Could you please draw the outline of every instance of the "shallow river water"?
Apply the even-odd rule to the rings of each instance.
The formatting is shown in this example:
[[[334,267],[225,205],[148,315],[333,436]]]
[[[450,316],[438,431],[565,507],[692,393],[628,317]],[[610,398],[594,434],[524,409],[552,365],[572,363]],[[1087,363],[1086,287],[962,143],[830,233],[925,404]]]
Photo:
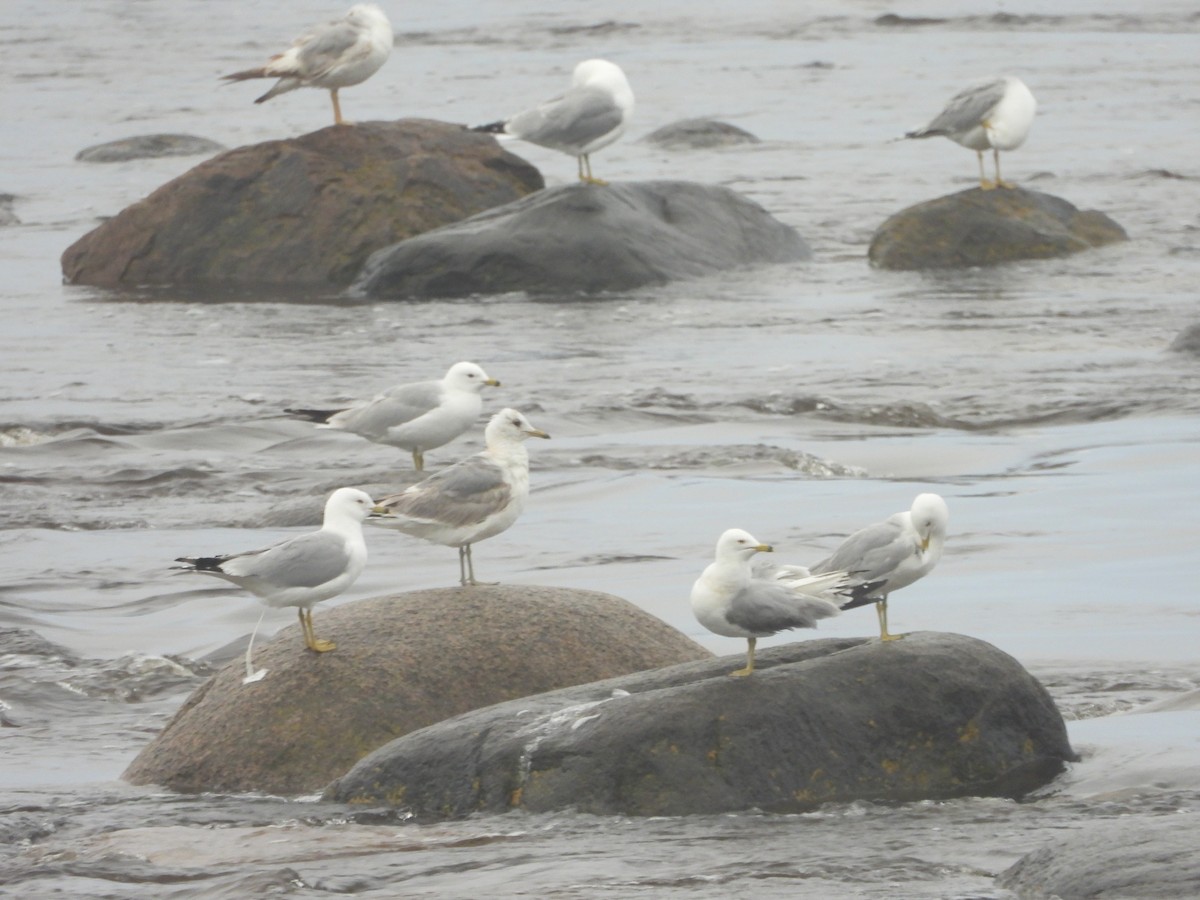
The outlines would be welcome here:
[[[560,91],[576,60],[603,55],[625,68],[639,100],[630,135],[592,160],[608,180],[672,178],[727,184],[797,228],[814,249],[813,260],[593,299],[489,296],[458,302],[384,303],[244,290],[213,297],[168,289],[120,293],[61,284],[58,255],[82,233],[200,161],[189,157],[103,165],[73,161],[84,146],[139,134],[183,131],[233,146],[301,134],[329,124],[327,97],[303,90],[255,107],[250,86],[220,86],[217,77],[273,52],[305,25],[339,12],[325,4],[7,1],[0,12],[1,185],[19,222],[0,228],[0,726],[0,883],[20,897],[232,897],[349,893],[374,897],[1007,897],[993,877],[1045,841],[1107,819],[1143,820],[1200,813],[1200,617],[1194,579],[1200,542],[1200,359],[1167,350],[1173,337],[1200,318],[1199,18],[1189,3],[1153,0],[1136,8],[1070,1],[1041,16],[1005,2],[698,3],[448,2],[417,10],[385,3],[398,32],[396,53],[374,79],[341,95],[348,119],[422,116],[478,124]],[[243,592],[169,576],[176,555],[256,547],[305,527],[337,485],[400,485],[411,470],[395,451],[282,417],[283,407],[346,402],[399,382],[435,377],[457,359],[474,359],[503,382],[485,404],[517,406],[554,438],[533,447],[533,497],[518,525],[474,550],[481,578],[602,590],[628,599],[720,653],[741,653],[744,643],[707,634],[693,621],[686,595],[721,530],[737,525],[776,545],[781,561],[813,562],[851,530],[903,508],[923,489],[943,493],[951,509],[950,539],[939,569],[892,601],[893,628],[968,632],[1014,655],[1050,687],[1083,760],[1031,800],[829,806],[805,815],[746,814],[654,820],[518,814],[434,825],[300,798],[176,795],[120,783],[122,769],[215,666],[235,654],[261,611]],[[871,232],[895,210],[972,185],[974,155],[947,141],[895,142],[969,80],[1004,71],[1023,76],[1041,103],[1029,143],[1004,159],[1008,178],[1114,216],[1132,240],[1068,259],[938,274],[876,272],[864,260]],[[368,571],[338,602],[455,581],[454,551],[372,530]],[[763,143],[708,151],[664,152],[638,140],[657,126],[692,116],[716,116],[757,134]],[[574,177],[570,158],[515,144],[553,183]],[[863,610],[821,623],[821,635],[871,634],[875,617]],[[478,449],[478,432],[428,455],[437,466]],[[263,623],[268,633],[293,621],[279,610]],[[929,21],[887,24],[888,12]]]

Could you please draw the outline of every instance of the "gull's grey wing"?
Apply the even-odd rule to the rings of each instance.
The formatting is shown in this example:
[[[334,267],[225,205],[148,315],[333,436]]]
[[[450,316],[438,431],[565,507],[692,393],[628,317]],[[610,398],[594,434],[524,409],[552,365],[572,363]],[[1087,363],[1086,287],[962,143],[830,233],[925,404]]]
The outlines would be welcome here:
[[[260,550],[234,556],[221,564],[221,568],[226,574],[242,579],[255,579],[279,588],[302,587],[316,587],[342,574],[349,560],[344,539],[326,531],[318,531],[296,537]]]
[[[906,538],[897,516],[867,527],[849,536],[830,557],[811,568],[814,573],[844,570],[866,581],[875,581],[888,578],[901,563],[915,552],[916,548],[912,541]]]
[[[362,30],[347,21],[334,21],[315,29],[296,42],[301,45],[297,55],[303,73],[309,77],[320,76],[336,66],[349,60],[344,55],[362,40]],[[369,52],[369,45],[364,43],[359,52],[351,57]]]
[[[414,420],[436,408],[442,401],[442,390],[439,382],[431,381],[396,386],[380,394],[362,406],[354,407],[341,413],[331,423],[341,428],[380,437],[384,437],[389,429]]]
[[[1003,78],[968,88],[955,95],[940,114],[925,127],[909,134],[914,137],[939,136],[966,132],[980,124],[1003,98],[1008,84]]]
[[[733,596],[726,618],[733,625],[764,636],[789,628],[804,627],[814,627],[819,619],[837,614],[838,609],[836,605],[823,600],[796,593],[780,584],[756,579]]]
[[[571,149],[583,146],[610,132],[622,122],[622,114],[609,93],[594,87],[573,88],[560,98],[548,101],[535,108],[516,115],[505,125],[507,133],[527,141],[557,149]]]
[[[435,522],[455,527],[479,524],[508,504],[512,494],[511,486],[505,481],[502,470],[492,461],[477,454],[435,474],[400,493],[383,499],[377,505],[390,510],[397,515]]]

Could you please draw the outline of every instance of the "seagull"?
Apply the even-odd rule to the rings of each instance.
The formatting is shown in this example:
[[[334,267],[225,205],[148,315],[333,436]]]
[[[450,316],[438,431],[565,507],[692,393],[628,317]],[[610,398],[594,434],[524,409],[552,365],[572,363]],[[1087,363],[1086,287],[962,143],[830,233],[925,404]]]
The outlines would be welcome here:
[[[318,423],[322,427],[350,432],[377,443],[390,445],[411,451],[415,470],[424,471],[424,452],[442,446],[465,432],[479,417],[482,407],[480,393],[485,386],[499,386],[501,382],[490,377],[480,366],[470,362],[459,362],[450,367],[443,379],[397,385],[364,403],[342,410],[284,409],[286,413]]]
[[[743,677],[753,674],[757,638],[769,636],[786,629],[816,627],[817,620],[839,614],[839,603],[846,598],[841,589],[850,582],[846,572],[829,572],[821,575],[804,577],[795,576],[789,584],[755,575],[749,560],[757,552],[771,552],[773,548],[740,529],[729,529],[721,535],[716,545],[715,561],[708,565],[693,585],[690,598],[693,611],[700,624],[718,635],[747,638],[748,643],[747,664],[744,668],[731,672],[730,676]]]
[[[815,574],[842,571],[848,572],[859,581],[852,589],[851,600],[840,607],[845,610],[875,602],[882,641],[896,640],[904,636],[889,634],[887,627],[887,600],[891,592],[907,586],[923,577],[933,569],[941,557],[945,540],[949,513],[944,499],[936,493],[922,493],[915,498],[909,510],[894,514],[886,520],[866,527],[850,535],[830,556],[810,569]]]
[[[436,543],[459,548],[460,584],[477,586],[471,554],[472,544],[503,532],[511,526],[523,511],[529,492],[529,470],[528,455],[523,443],[529,437],[549,438],[548,434],[532,425],[524,415],[515,409],[507,408],[494,415],[485,429],[486,449],[430,476],[398,493],[378,501],[368,522]]]
[[[263,66],[222,76],[227,82],[259,78],[279,78],[274,86],[254,102],[261,103],[283,93],[302,87],[322,88],[330,91],[336,125],[346,124],[342,117],[338,95],[339,89],[359,84],[373,75],[386,61],[392,50],[394,41],[392,27],[383,10],[375,4],[356,4],[350,8],[344,17],[315,26],[295,40],[287,50],[273,56]]]
[[[591,184],[606,184],[592,175],[589,155],[621,138],[634,107],[634,96],[624,73],[616,64],[600,59],[591,59],[579,63],[574,69],[571,87],[565,94],[504,120],[476,127],[471,130],[512,137],[577,157],[579,180]]]
[[[335,642],[317,638],[314,633],[311,608],[316,603],[342,593],[357,579],[365,567],[368,554],[361,527],[374,505],[369,495],[355,488],[340,488],[332,493],[325,504],[323,525],[320,530],[291,538],[262,549],[235,554],[209,557],[180,557],[175,560],[186,565],[172,568],[218,577],[247,589],[270,607],[297,606],[305,647],[320,654],[335,649]]]
[[[1008,76],[988,80],[968,88],[955,95],[940,114],[924,127],[907,133],[904,137],[916,139],[944,135],[959,144],[977,152],[980,171],[980,187],[984,190],[1000,187],[1011,188],[1015,186],[1001,179],[999,152],[1017,149],[1025,142],[1036,112],[1037,101],[1024,83],[1016,77]],[[989,148],[993,151],[996,176],[994,182],[986,179],[982,152]]]

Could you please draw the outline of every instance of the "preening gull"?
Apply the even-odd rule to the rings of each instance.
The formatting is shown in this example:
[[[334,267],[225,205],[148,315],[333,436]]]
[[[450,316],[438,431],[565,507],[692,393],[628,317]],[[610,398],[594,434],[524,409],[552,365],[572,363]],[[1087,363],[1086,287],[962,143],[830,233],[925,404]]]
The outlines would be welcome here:
[[[708,565],[692,587],[690,599],[693,611],[700,624],[718,635],[747,638],[747,667],[731,672],[732,676],[749,676],[754,670],[756,640],[786,629],[816,627],[817,620],[839,614],[839,604],[847,598],[840,590],[849,582],[845,572],[832,572],[816,576],[801,577],[795,574],[788,584],[756,575],[751,568],[750,557],[759,552],[771,552],[773,548],[740,529],[730,529],[723,533],[716,544],[715,561]]]
[[[504,120],[477,127],[472,130],[505,135],[576,156],[580,181],[597,184],[605,183],[591,174],[590,154],[616,141],[623,134],[634,107],[634,96],[624,73],[616,64],[600,59],[591,59],[579,63],[574,69],[571,87],[565,94]]]
[[[472,544],[503,532],[513,524],[524,509],[529,489],[529,470],[528,455],[523,443],[529,437],[549,438],[548,434],[534,427],[523,414],[513,409],[504,409],[492,417],[485,431],[486,449],[430,476],[400,492],[378,501],[369,522],[435,543],[459,548],[460,584],[477,585],[471,554]]]
[[[945,136],[959,144],[977,152],[980,172],[980,187],[985,190],[997,187],[1014,187],[1001,178],[999,153],[1016,149],[1023,144],[1030,130],[1037,108],[1036,100],[1025,84],[1017,77],[1008,76],[988,80],[968,88],[953,97],[942,112],[925,127],[906,133],[905,138],[924,138],[934,136]],[[986,179],[982,152],[990,148],[994,152],[995,182]]]
[[[465,432],[479,417],[482,407],[480,393],[484,386],[499,386],[501,382],[492,378],[479,366],[470,362],[460,362],[452,365],[442,379],[398,385],[361,404],[342,410],[286,409],[287,413],[320,423],[320,426],[350,432],[374,442],[393,446],[411,451],[415,469],[419,472],[424,470],[424,453],[447,443]]]
[[[391,53],[394,41],[392,27],[383,10],[375,4],[355,4],[342,18],[315,26],[295,40],[289,49],[273,56],[263,66],[223,76],[224,80],[235,81],[259,78],[279,78],[274,86],[254,102],[261,103],[278,95],[302,87],[322,88],[330,91],[336,125],[344,124],[338,96],[339,89],[359,84],[374,74],[383,64]]]
[[[944,498],[934,493],[922,493],[915,498],[909,510],[894,514],[886,520],[866,527],[852,534],[828,558],[811,568],[814,574],[838,571],[848,572],[859,582],[852,590],[852,599],[840,607],[845,610],[875,602],[882,641],[891,641],[903,636],[889,634],[887,627],[887,601],[890,593],[911,584],[929,573],[937,563],[943,551],[949,514]]]
[[[209,557],[180,557],[175,561],[187,564],[176,568],[221,578],[247,589],[269,607],[297,606],[306,648],[319,653],[333,650],[337,646],[331,641],[319,639],[314,634],[311,609],[314,604],[342,593],[359,577],[366,564],[367,551],[361,527],[374,505],[369,495],[355,488],[340,488],[332,493],[325,504],[323,525],[320,530],[291,538],[262,549],[235,554]]]

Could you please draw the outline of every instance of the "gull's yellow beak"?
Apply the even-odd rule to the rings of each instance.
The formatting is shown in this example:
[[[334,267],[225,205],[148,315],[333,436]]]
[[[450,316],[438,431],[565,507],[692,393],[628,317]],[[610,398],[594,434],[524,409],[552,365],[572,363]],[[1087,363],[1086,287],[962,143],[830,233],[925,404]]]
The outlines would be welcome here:
[[[759,544],[754,547],[754,549],[759,552],[773,552],[773,547],[768,544]]]
[[[931,540],[931,535],[927,535],[921,540],[920,545],[922,552],[927,551],[929,545]]]
[[[550,439],[550,435],[542,430],[533,428],[524,431],[524,433],[532,437],[537,437],[546,439]]]
[[[501,382],[497,379],[493,378],[488,378],[482,383],[489,386],[497,387],[501,386]]]
[[[388,507],[381,505],[375,505],[371,511],[371,515],[385,515],[389,516],[392,515],[391,511]]]

